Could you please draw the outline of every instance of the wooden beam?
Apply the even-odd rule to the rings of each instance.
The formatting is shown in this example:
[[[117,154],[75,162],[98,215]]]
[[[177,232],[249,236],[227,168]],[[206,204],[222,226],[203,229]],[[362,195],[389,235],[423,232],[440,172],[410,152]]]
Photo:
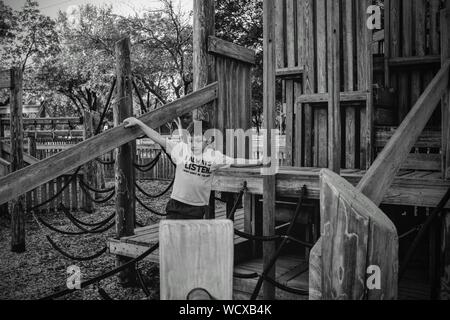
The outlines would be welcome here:
[[[441,57],[438,55],[428,55],[426,56],[401,57],[392,58],[388,59],[388,63],[390,67],[410,67],[420,65],[422,66],[428,64],[434,64],[438,65],[441,61]]]
[[[329,101],[329,93],[320,93],[318,94],[308,94],[302,95],[297,98],[297,103],[325,103]],[[353,102],[366,101],[368,92],[366,91],[356,91],[352,92],[340,92],[340,102]]]
[[[12,70],[0,70],[0,89],[8,89],[12,88],[12,75],[11,77]]]
[[[358,188],[369,198],[376,204],[380,204],[386,191],[392,183],[399,169],[408,156],[414,144],[424,129],[442,96],[446,92],[448,84],[450,61],[446,61],[441,69],[414,106],[393,137],[379,155],[360,183]]]
[[[276,73],[275,30],[275,1],[271,0],[263,0],[263,15],[264,33],[263,38],[264,66],[263,77],[264,97],[263,101],[264,109],[264,127],[267,132],[265,144],[267,157],[276,156],[272,154],[272,132],[275,127],[276,109],[276,95],[275,91]],[[263,179],[263,236],[271,236],[275,235],[275,211],[276,189],[276,178],[275,174],[266,174]],[[275,253],[276,247],[274,242],[265,242],[263,245],[263,268],[266,269]],[[267,282],[264,282],[263,295],[265,300],[273,300],[275,297],[275,287]],[[267,275],[274,280],[276,272],[276,267],[274,266]]]
[[[205,290],[216,300],[232,300],[233,294],[233,279],[234,233],[233,224],[230,220],[200,221],[181,221],[167,220],[161,222],[159,234],[160,246],[160,276],[161,300],[186,300],[189,293],[194,289],[200,288]]]
[[[304,68],[302,67],[289,67],[287,68],[280,68],[276,69],[276,76],[277,78],[290,79],[297,79],[302,77],[304,70]]]
[[[214,36],[209,36],[208,41],[208,49],[209,53],[223,56],[241,61],[250,64],[254,65],[256,61],[256,56],[254,50],[249,49],[227,41],[221,39]]]
[[[37,164],[25,168],[20,171],[13,173],[0,180],[0,203],[4,203],[43,184],[84,164],[120,146],[136,139],[143,135],[142,130],[135,128],[126,130],[122,124],[121,126],[117,127],[76,145],[72,148],[42,161]],[[216,99],[217,97],[217,83],[214,83],[204,88],[184,97],[159,109],[153,111],[141,117],[140,120],[153,128],[158,128],[166,123]]]
[[[11,146],[10,152],[11,164],[11,172],[16,172],[20,170],[24,167],[23,154],[23,125],[22,121],[23,89],[23,76],[22,72],[18,67],[11,70],[12,88],[10,98],[11,103],[10,124]],[[23,195],[17,195],[11,202],[11,251],[17,253],[21,253],[25,252],[25,200]]]
[[[327,0],[327,42],[329,46],[327,51],[328,67],[328,91],[329,95],[328,106],[328,165],[331,170],[339,174],[341,169],[341,120],[340,97],[340,17],[340,0]]]

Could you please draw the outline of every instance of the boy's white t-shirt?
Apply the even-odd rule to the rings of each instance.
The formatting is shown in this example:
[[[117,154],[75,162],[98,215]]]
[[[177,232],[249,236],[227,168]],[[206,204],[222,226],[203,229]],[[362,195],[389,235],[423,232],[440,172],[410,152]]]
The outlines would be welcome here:
[[[205,150],[203,154],[197,156],[193,154],[188,144],[180,142],[167,141],[167,152],[176,164],[176,171],[174,184],[171,198],[183,203],[194,206],[205,206],[209,205],[209,200],[212,187],[213,173],[220,169],[228,168],[234,163],[234,159],[223,155],[221,152],[210,149]]]

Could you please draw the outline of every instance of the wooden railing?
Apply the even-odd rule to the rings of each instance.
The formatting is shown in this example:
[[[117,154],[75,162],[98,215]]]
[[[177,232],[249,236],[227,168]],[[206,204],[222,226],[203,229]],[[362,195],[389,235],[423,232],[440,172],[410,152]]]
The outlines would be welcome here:
[[[126,129],[121,125],[106,132],[83,142],[70,149],[64,151],[33,165],[12,173],[0,180],[0,203],[3,204],[52,180],[91,161],[116,148],[136,139],[143,134],[139,128]],[[166,123],[214,100],[217,99],[217,83],[214,83],[185,97],[147,114],[140,118],[145,123],[154,128],[158,128]]]

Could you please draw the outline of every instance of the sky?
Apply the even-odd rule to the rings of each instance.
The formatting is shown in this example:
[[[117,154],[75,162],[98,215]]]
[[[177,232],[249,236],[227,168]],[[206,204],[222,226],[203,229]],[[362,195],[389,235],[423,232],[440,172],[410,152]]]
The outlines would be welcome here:
[[[113,6],[114,13],[124,15],[133,14],[140,9],[145,8],[157,9],[160,8],[160,2],[157,0],[37,0],[42,13],[51,17],[56,18],[59,11],[66,11],[73,8],[75,6],[89,3],[97,5],[108,4]],[[15,10],[20,9],[27,0],[5,0],[4,2]],[[192,10],[193,0],[175,0],[175,3],[180,3],[184,11]]]

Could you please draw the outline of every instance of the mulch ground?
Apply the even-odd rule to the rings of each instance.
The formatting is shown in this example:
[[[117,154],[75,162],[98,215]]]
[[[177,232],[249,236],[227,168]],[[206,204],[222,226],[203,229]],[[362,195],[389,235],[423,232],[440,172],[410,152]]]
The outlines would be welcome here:
[[[58,245],[72,255],[84,257],[92,255],[105,247],[107,239],[114,237],[114,228],[106,233],[99,235],[67,236],[51,232],[41,227],[31,215],[27,215],[26,222],[26,252],[22,254],[15,254],[10,251],[9,217],[0,217],[0,300],[32,300],[41,298],[66,288],[66,283],[69,276],[67,272],[68,267],[75,266],[81,268],[82,282],[115,268],[115,257],[106,253],[98,259],[88,262],[71,261],[53,249],[47,241],[44,235],[49,234]],[[159,270],[157,265],[145,261],[138,264],[150,293],[150,297],[146,296],[141,288],[123,288],[115,276],[83,290],[75,292],[63,298],[67,300],[98,300],[102,299],[98,292],[99,288],[103,289],[112,299],[125,300],[159,299]],[[112,201],[107,204],[97,207],[95,213],[76,212],[74,217],[88,223],[98,222],[110,216],[114,211],[114,202]],[[80,231],[60,212],[40,213],[40,217],[59,229],[76,232]],[[137,203],[137,221],[147,226],[158,222],[160,218],[148,212]],[[170,182],[160,181],[148,181],[142,184],[145,191],[154,194],[162,191],[168,186]],[[171,192],[156,200],[144,200],[147,205],[159,212],[164,212],[165,207]],[[146,198],[139,194],[140,199]]]

